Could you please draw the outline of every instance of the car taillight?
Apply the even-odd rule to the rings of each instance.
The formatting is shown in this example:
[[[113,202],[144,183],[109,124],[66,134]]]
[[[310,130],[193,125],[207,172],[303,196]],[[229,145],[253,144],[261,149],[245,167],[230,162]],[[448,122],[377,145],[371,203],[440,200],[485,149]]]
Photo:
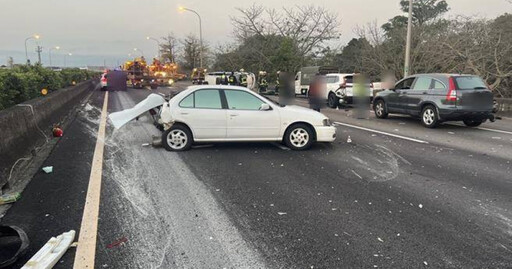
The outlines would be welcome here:
[[[449,89],[446,98],[447,101],[457,101],[457,93],[455,85],[455,81],[453,77],[450,77],[449,80]]]

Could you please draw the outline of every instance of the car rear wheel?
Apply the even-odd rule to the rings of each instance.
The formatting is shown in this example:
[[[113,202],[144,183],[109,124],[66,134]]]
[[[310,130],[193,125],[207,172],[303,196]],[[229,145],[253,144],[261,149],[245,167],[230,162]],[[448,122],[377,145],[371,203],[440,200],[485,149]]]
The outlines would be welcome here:
[[[375,103],[374,108],[374,110],[376,117],[382,119],[387,118],[388,114],[387,110],[386,109],[385,103],[383,100],[379,100]]]
[[[463,121],[466,126],[471,127],[476,127],[480,126],[483,122],[482,120],[465,120]]]
[[[309,149],[314,141],[314,137],[313,132],[310,127],[304,124],[296,124],[287,129],[285,134],[284,139],[285,144],[290,148],[294,150],[304,150]]]
[[[438,116],[437,111],[435,107],[431,105],[428,105],[423,108],[421,115],[421,120],[424,126],[428,128],[435,128],[437,125],[439,121],[438,120]]]
[[[169,151],[184,151],[189,150],[191,146],[193,141],[192,135],[189,129],[182,125],[174,125],[162,134],[162,143],[165,149]]]
[[[328,106],[331,108],[336,108],[339,104],[339,98],[332,92],[330,92],[328,96]]]

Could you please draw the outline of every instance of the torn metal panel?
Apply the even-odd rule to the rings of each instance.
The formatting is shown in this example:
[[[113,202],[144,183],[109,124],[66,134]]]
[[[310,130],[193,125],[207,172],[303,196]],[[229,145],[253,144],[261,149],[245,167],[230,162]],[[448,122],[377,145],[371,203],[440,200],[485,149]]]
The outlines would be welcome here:
[[[21,269],[49,269],[53,267],[60,259],[68,249],[73,242],[75,237],[75,231],[73,230],[68,231],[56,237],[52,237]]]
[[[132,108],[117,112],[112,113],[108,116],[110,120],[116,129],[119,129],[127,123],[133,120],[148,111],[156,107],[162,106],[166,101],[163,96],[156,94],[150,94],[147,98],[140,102]]]

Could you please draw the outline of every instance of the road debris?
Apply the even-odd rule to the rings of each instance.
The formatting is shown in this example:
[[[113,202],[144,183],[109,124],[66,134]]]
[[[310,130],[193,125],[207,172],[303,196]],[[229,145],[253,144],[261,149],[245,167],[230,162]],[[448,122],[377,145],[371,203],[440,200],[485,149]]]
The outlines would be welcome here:
[[[16,226],[0,226],[0,248],[2,251],[2,255],[0,255],[0,268],[4,268],[16,262],[20,256],[22,256],[26,251],[29,245],[29,240],[25,232],[20,228]]]
[[[0,205],[11,203],[13,203],[20,199],[21,199],[21,193],[19,192],[14,192],[16,193],[9,194],[5,194],[0,196]]]
[[[347,143],[352,143],[352,141],[350,136],[349,134],[347,141]]]
[[[280,215],[285,215],[288,213],[284,212],[277,212],[279,216]]]
[[[384,240],[379,237],[376,239],[381,242],[384,242]]]
[[[48,174],[53,172],[53,166],[45,166],[47,167],[43,167],[42,170],[46,173]]]
[[[123,237],[119,239],[110,244],[107,245],[107,248],[110,249],[118,246],[127,242],[129,240],[125,237]]]
[[[143,145],[142,143],[142,147],[148,147],[152,144],[148,143],[144,143]]]
[[[69,248],[74,240],[75,236],[75,231],[73,230],[68,231],[56,237],[52,237],[21,269],[25,269],[42,268],[40,269],[52,268],[59,260]]]

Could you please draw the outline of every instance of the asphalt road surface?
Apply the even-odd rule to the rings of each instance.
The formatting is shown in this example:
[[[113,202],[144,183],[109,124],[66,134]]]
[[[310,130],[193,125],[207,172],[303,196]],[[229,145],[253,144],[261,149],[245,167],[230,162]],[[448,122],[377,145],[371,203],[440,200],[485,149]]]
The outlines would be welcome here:
[[[369,113],[368,119],[354,119],[352,110],[323,109],[324,113],[338,126],[338,140],[332,144],[316,144],[311,150],[303,152],[292,151],[278,143],[234,143],[197,145],[190,151],[179,153],[168,152],[163,149],[142,146],[161,134],[145,116],[117,130],[107,124],[95,268],[512,268],[512,120],[506,119],[469,129],[457,123],[444,124],[436,129],[426,129],[416,120],[398,115],[381,121]],[[24,226],[33,240],[29,253],[34,253],[49,237],[70,229],[79,230],[104,93],[99,91],[93,93],[87,106],[83,108],[67,134],[49,158],[57,168],[73,169],[58,190],[53,189],[52,200],[40,198],[48,187],[37,174],[24,193],[36,197],[19,200],[3,219],[2,223],[31,222]],[[130,108],[145,98],[152,91],[130,89],[126,92],[109,92],[108,113]],[[74,257],[74,250],[69,250],[57,267],[69,269]],[[179,83],[174,87],[157,90],[166,93],[181,91],[187,84]],[[75,154],[74,158],[60,157],[61,152]],[[307,106],[306,100],[298,98],[295,104]]]

